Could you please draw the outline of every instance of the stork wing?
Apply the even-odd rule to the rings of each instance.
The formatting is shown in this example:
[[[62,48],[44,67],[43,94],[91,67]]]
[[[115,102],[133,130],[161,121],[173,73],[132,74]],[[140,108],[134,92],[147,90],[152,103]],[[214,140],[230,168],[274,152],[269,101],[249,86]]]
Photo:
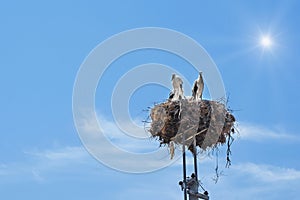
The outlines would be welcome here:
[[[192,95],[195,99],[196,95],[198,88],[197,84],[197,80],[195,80],[192,91]]]

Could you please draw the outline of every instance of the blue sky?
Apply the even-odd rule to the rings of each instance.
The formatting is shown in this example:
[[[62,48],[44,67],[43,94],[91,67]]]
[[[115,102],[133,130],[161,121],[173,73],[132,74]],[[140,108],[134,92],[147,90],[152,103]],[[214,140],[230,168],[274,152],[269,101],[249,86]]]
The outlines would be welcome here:
[[[113,170],[94,159],[84,148],[79,138],[73,121],[72,108],[72,94],[77,72],[82,62],[93,48],[110,36],[129,29],[144,27],[160,27],[172,29],[188,35],[204,47],[217,65],[223,79],[226,91],[229,95],[229,105],[234,111],[240,131],[232,148],[232,166],[228,170],[221,166],[224,174],[216,185],[212,180],[216,160],[207,158],[201,161],[199,174],[212,199],[282,199],[283,193],[287,199],[297,199],[300,185],[299,138],[299,91],[300,81],[297,75],[300,71],[299,50],[300,43],[299,14],[300,3],[296,0],[282,1],[228,1],[224,2],[210,1],[111,1],[107,2],[93,1],[53,1],[49,2],[31,1],[18,1],[2,2],[0,8],[0,53],[1,57],[0,90],[2,94],[0,100],[1,109],[0,156],[0,199],[114,199],[182,199],[182,194],[177,183],[181,178],[181,167],[179,162],[158,171],[142,174],[130,174]],[[96,110],[99,118],[106,118],[105,133],[123,147],[135,151],[141,151],[135,146],[118,139],[117,129],[112,126],[112,116],[110,108],[110,96],[114,86],[123,73],[140,64],[153,62],[171,66],[186,76],[191,83],[198,76],[187,62],[169,53],[152,50],[131,52],[114,62],[100,82],[96,92]],[[153,84],[138,89],[130,99],[129,108],[131,116],[135,119],[143,119],[146,115],[142,110],[167,97],[169,90]],[[262,34],[269,34],[274,44],[268,50],[259,44]],[[158,148],[158,141],[146,140],[150,147]],[[225,159],[225,148],[220,148],[220,163]],[[204,97],[210,98],[206,90]]]

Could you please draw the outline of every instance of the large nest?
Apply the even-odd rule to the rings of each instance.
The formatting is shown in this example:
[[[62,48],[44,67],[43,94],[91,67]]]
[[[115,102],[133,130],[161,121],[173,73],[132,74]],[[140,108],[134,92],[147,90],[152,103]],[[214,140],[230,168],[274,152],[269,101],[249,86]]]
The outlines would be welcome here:
[[[168,144],[172,141],[177,144],[185,144],[193,152],[194,137],[196,140],[196,146],[199,146],[203,151],[210,147],[214,148],[219,144],[224,144],[227,137],[230,137],[230,133],[234,131],[233,127],[235,120],[234,116],[226,109],[225,105],[217,101],[203,100],[195,100],[191,98],[174,101],[169,100],[163,103],[154,106],[151,110],[151,119],[152,119],[150,131],[153,137],[156,137],[160,140],[161,144]]]

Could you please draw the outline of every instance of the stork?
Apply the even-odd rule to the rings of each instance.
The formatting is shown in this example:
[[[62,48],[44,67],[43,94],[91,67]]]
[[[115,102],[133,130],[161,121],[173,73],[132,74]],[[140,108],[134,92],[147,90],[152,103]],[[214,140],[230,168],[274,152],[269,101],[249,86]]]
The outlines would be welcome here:
[[[176,74],[172,74],[172,78],[171,81],[172,79],[173,91],[174,95],[172,99],[172,101],[179,100],[183,98],[183,87],[182,89],[183,82],[181,78],[177,75]]]
[[[202,100],[202,95],[204,87],[204,83],[202,75],[202,72],[199,72],[199,75],[197,80],[195,80],[192,92],[192,97],[197,100],[200,100],[198,99]]]

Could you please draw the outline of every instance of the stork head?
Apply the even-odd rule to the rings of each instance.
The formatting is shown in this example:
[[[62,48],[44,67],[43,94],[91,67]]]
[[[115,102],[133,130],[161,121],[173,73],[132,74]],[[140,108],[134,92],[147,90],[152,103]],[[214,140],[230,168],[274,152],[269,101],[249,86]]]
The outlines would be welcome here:
[[[176,75],[174,74],[172,74],[172,79],[170,80],[173,80],[174,79]]]
[[[202,78],[202,71],[200,71],[199,74],[198,78]]]

